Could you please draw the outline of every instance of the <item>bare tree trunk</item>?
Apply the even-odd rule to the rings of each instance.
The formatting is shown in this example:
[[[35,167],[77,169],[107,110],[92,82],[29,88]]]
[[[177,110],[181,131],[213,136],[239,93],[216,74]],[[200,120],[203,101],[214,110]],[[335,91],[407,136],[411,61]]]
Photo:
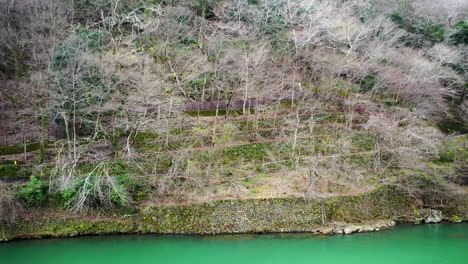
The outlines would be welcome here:
[[[245,54],[245,60],[246,58],[245,67],[245,80],[244,95],[243,110],[243,114],[246,115],[246,108],[248,96],[249,77],[249,59],[248,54]]]
[[[300,122],[299,111],[299,107],[296,112],[296,126],[294,132],[293,148],[292,146],[293,153],[295,151],[297,143],[298,131]]]
[[[179,78],[177,74],[174,70],[172,65],[170,61],[168,59],[168,64],[172,73],[176,80],[177,85],[179,89],[183,94],[186,97],[188,97],[180,82]]]
[[[291,90],[291,109],[293,109],[294,105],[295,96],[295,92],[293,91],[295,91],[293,87]]]
[[[276,106],[274,114],[273,125],[273,129],[277,128],[276,127],[277,116],[281,102],[279,101]]]
[[[248,95],[248,86],[247,82],[246,82],[244,94],[243,110],[243,114],[245,115],[247,114],[246,110]]]
[[[166,148],[168,148],[169,140],[169,132],[170,134],[169,127],[169,116],[170,115],[166,116],[166,139],[165,144]],[[172,113],[172,96],[170,97],[169,108],[169,114]]]
[[[46,113],[42,113],[41,122],[40,145],[39,152],[39,162],[42,163],[47,159],[46,154],[45,147],[46,149],[47,135],[48,131],[47,130],[48,117],[47,112]]]
[[[70,160],[71,158],[72,149],[71,144],[71,139],[70,135],[68,119],[65,112],[64,114],[62,111],[62,116],[64,120],[65,131],[66,135],[68,151],[68,156]]]
[[[214,148],[216,134],[216,130],[218,118],[219,104],[219,99],[216,107],[215,117],[215,121],[213,126],[212,139],[212,145]]]
[[[72,122],[73,128],[73,157],[75,161],[77,157],[76,144],[77,139],[76,124],[76,101],[74,101],[73,106],[73,124]]]
[[[326,207],[323,200],[320,202],[321,216],[322,224],[325,224],[326,222],[326,216],[327,212]]]
[[[23,124],[23,126],[22,137],[24,149],[24,160],[26,164],[27,160],[27,145],[26,140],[24,134],[24,130],[25,128]]]

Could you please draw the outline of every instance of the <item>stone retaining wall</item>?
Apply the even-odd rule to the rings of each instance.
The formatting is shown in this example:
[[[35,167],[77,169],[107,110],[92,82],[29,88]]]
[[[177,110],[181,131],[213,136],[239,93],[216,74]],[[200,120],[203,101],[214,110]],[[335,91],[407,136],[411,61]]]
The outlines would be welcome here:
[[[213,203],[189,206],[170,206],[166,207],[152,206],[145,208],[142,213],[144,219],[142,228],[145,232],[168,233],[199,233],[208,234],[231,233],[270,232],[310,232],[328,223],[339,222],[355,223],[380,220],[393,220],[405,216],[412,202],[407,196],[393,188],[383,188],[365,195],[345,197],[336,197],[323,200],[306,200],[298,198],[280,199],[267,199],[219,201]]]
[[[394,226],[393,220],[403,220],[412,218],[414,200],[401,191],[391,187],[385,187],[364,195],[343,197],[335,197],[322,200],[306,200],[297,198],[275,199],[229,200],[196,205],[162,206],[149,206],[142,208],[137,216],[113,218],[67,217],[25,219],[12,224],[6,224],[0,225],[0,241],[23,238],[46,237],[60,237],[81,235],[123,233],[195,234],[257,233],[262,232],[309,232],[327,234],[371,231]]]

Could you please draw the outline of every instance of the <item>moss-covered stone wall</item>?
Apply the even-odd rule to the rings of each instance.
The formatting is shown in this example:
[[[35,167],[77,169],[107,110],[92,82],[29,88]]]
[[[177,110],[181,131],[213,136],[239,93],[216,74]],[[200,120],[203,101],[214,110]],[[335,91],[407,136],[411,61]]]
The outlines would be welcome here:
[[[0,240],[8,240],[21,238],[44,237],[59,237],[96,234],[125,233],[161,233],[184,234],[210,234],[264,232],[313,232],[319,228],[323,228],[338,222],[353,223],[366,223],[379,220],[396,220],[406,217],[414,201],[401,191],[391,187],[385,187],[364,195],[323,199],[308,200],[299,198],[275,199],[226,200],[209,203],[193,205],[161,206],[148,206],[142,207],[136,216],[96,218],[86,217],[37,217],[33,219],[24,219],[15,223],[0,225]]]
[[[45,218],[21,220],[12,224],[6,224],[0,225],[0,241],[4,241],[16,239],[49,237],[67,237],[81,235],[93,235],[119,233],[134,233],[138,232],[135,219],[117,219],[93,220],[80,217],[73,217],[69,218]]]
[[[145,232],[170,233],[206,233],[210,234],[221,233],[277,232],[307,232],[322,227],[325,223],[339,222],[356,223],[370,221],[390,219],[394,220],[404,217],[413,201],[402,192],[392,188],[383,188],[361,196],[337,197],[320,200],[307,200],[299,198],[277,199],[235,200],[218,201],[213,203],[190,206],[170,206],[164,207],[150,206],[142,210],[143,221],[142,228]]]

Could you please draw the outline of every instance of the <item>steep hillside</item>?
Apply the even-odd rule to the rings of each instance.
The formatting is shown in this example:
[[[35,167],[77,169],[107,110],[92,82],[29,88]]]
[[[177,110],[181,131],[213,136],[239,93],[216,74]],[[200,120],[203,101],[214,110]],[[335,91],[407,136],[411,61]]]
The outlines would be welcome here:
[[[400,0],[341,1],[313,0],[196,0],[67,1],[40,0],[36,1],[0,1],[0,79],[0,221],[10,222],[22,214],[70,213],[87,214],[131,213],[148,205],[182,205],[234,199],[280,198],[327,199],[331,197],[361,195],[387,185],[396,186],[415,201],[413,206],[449,210],[466,195],[468,180],[467,157],[467,83],[468,5],[460,1]]]

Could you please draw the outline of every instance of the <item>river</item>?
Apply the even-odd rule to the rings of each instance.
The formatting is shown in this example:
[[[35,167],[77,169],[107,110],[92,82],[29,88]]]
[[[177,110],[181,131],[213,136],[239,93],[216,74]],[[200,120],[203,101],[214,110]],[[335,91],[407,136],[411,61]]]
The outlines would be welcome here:
[[[321,264],[333,263],[348,264],[383,264],[387,263],[396,264],[444,264],[468,263],[468,222],[459,224],[403,225],[393,229],[379,232],[329,236],[313,236],[306,234],[278,234],[203,236],[168,236],[146,235],[125,235],[82,237],[62,239],[25,240],[0,243],[0,263],[5,264],[95,264],[128,264],[148,264],[152,263],[171,264],[179,263],[222,264],[247,264],[251,263],[286,264],[302,263]]]

